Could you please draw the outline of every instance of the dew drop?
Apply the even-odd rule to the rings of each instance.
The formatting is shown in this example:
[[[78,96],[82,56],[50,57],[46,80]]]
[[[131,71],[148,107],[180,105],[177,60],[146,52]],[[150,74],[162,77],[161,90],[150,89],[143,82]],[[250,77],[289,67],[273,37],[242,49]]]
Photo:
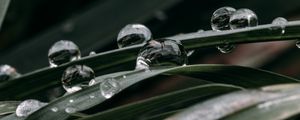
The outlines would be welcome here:
[[[57,66],[62,64],[65,63],[79,59],[80,59],[81,55],[80,51],[77,45],[72,42],[72,41],[65,40],[61,40],[52,45],[50,49],[49,48],[48,56],[50,67],[57,67]]]
[[[179,43],[173,40],[167,39],[159,39],[155,40],[151,40],[146,43],[141,49],[138,55],[136,63],[136,69],[149,69],[149,67],[162,66],[174,66],[183,65],[187,63],[187,54],[183,46]]]
[[[69,102],[72,103],[75,101],[72,99],[70,99]]]
[[[118,82],[119,81],[117,81],[113,78],[109,78],[105,80],[100,84],[100,89],[101,93],[104,97],[108,99],[112,97],[114,95],[120,90],[120,86]]]
[[[48,103],[43,103],[37,100],[31,99],[27,100],[26,100],[19,104],[16,110],[16,115],[19,117],[26,117],[39,109],[47,104]]]
[[[126,79],[126,75],[121,76],[125,79]]]
[[[96,54],[96,52],[95,51],[91,51],[89,54],[89,56],[97,55]]]
[[[211,18],[211,26],[213,30],[217,31],[226,30],[230,30],[229,22],[230,20],[231,15],[237,10],[231,7],[222,7],[218,9],[213,13],[213,14]]]
[[[54,107],[50,109],[52,110],[50,111],[54,112],[58,112],[58,108]]]
[[[16,69],[10,66],[11,65],[3,64],[5,65],[0,65],[0,82],[2,82],[17,78],[21,76],[16,70]]]
[[[285,18],[281,17],[279,17],[275,18],[272,22],[272,24],[277,25],[279,26],[281,30],[281,34],[284,34],[285,32],[285,26],[288,22]]]
[[[90,79],[89,86],[92,86],[96,84],[97,83],[95,79],[92,79],[91,81]]]
[[[63,88],[69,93],[73,93],[80,90],[84,88],[87,88],[89,85],[90,80],[94,79],[95,77],[94,71],[89,67],[84,65],[75,65],[68,67],[64,72],[61,80],[63,85]]]
[[[152,38],[152,34],[150,30],[145,26],[141,24],[129,24],[122,28],[118,35],[117,39],[118,47],[121,48],[129,46],[143,43],[151,39]]]
[[[217,46],[217,49],[222,53],[228,53],[232,52],[235,47],[235,45],[224,43],[226,44]]]
[[[94,95],[90,95],[90,96],[88,97],[92,99],[96,97]]]
[[[65,110],[65,112],[71,114],[76,112],[77,110],[75,108],[71,107],[67,107]]]
[[[248,9],[243,8],[245,9],[240,9],[235,12],[231,15],[229,23],[230,23],[230,28],[232,29],[236,29],[250,27],[257,26],[258,24],[258,20],[257,16],[252,10]]]

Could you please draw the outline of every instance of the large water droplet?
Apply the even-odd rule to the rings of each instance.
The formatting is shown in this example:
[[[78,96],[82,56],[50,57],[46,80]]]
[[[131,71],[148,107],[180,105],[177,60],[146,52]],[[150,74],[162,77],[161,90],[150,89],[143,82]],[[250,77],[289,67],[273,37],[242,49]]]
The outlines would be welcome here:
[[[16,78],[20,76],[20,75],[16,70],[16,69],[10,66],[5,64],[6,65],[0,65],[0,82],[2,82]]]
[[[19,104],[16,110],[16,115],[19,117],[26,117],[39,109],[47,104],[48,103],[43,103],[37,100],[29,99],[30,100],[26,100]]]
[[[258,19],[255,13],[249,9],[240,9],[238,10],[231,15],[230,20],[230,28],[233,29],[237,29],[241,28],[257,26],[258,24]]]
[[[218,9],[213,13],[213,14],[211,18],[211,26],[213,30],[229,30],[230,28],[229,23],[231,15],[236,11],[234,8],[230,7],[222,7]]]
[[[100,84],[100,89],[101,93],[104,97],[108,99],[109,98],[110,98],[114,95],[120,90],[120,86],[118,82],[119,81],[117,81],[113,78],[109,78],[105,80]]]
[[[77,112],[77,109],[73,107],[67,107],[65,110],[65,112],[71,114]]]
[[[281,17],[279,17],[275,18],[272,22],[272,24],[277,25],[279,26],[281,30],[281,34],[284,34],[285,32],[285,26],[288,22],[285,18]]]
[[[129,24],[122,28],[118,35],[117,40],[117,41],[119,48],[121,48],[133,45],[144,43],[146,41],[150,40],[152,38],[152,34],[150,30],[145,26],[141,24]]]
[[[222,53],[228,53],[232,52],[235,47],[235,45],[224,43],[226,44],[217,46],[217,49]]]
[[[63,85],[63,87],[68,93],[72,93],[80,90],[89,86],[89,81],[95,78],[95,76],[94,72],[90,67],[83,65],[75,65],[68,67],[64,72],[61,80]]]
[[[72,42],[72,41],[65,40],[61,40],[52,45],[52,46],[49,50],[48,54],[49,64],[50,62],[50,67],[55,67],[64,63],[66,63],[75,60],[80,59],[81,55],[80,51],[77,45]]]
[[[141,49],[138,55],[136,65],[136,69],[149,69],[149,67],[160,66],[172,66],[183,65],[187,63],[187,54],[183,46],[179,43],[173,40],[167,39],[160,39],[156,40],[151,40],[146,43]]]

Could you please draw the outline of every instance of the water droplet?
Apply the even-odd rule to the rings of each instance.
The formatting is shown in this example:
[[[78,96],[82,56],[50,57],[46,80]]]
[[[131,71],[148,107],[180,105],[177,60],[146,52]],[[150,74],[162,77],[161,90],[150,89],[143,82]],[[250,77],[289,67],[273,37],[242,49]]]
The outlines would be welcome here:
[[[46,105],[48,103],[43,103],[37,100],[29,99],[30,100],[26,100],[19,104],[16,110],[16,115],[19,117],[25,117],[31,114],[42,107]]]
[[[49,50],[48,54],[49,64],[50,62],[50,67],[55,67],[64,63],[66,63],[75,60],[80,59],[81,55],[80,51],[77,45],[72,42],[72,41],[65,40],[61,40],[52,45],[52,46]]]
[[[52,110],[50,111],[57,112],[58,112],[58,108],[54,107],[50,109]]]
[[[231,44],[225,43],[226,44],[217,46],[217,49],[222,53],[228,53],[232,52],[235,47],[236,46]]]
[[[94,95],[90,95],[90,96],[88,97],[92,99],[96,97]]]
[[[126,79],[126,75],[121,76],[125,79]]]
[[[211,18],[211,26],[213,30],[230,30],[230,28],[229,23],[231,15],[236,11],[234,8],[230,7],[222,7],[218,9],[213,13],[213,14]]]
[[[108,99],[109,98],[110,98],[120,90],[120,86],[118,82],[119,81],[117,81],[113,78],[109,78],[105,80],[100,84],[100,89],[101,93],[104,97]]]
[[[272,22],[272,24],[277,25],[279,26],[281,30],[281,34],[284,34],[285,32],[285,26],[288,22],[285,18],[281,17],[279,17],[275,18]]]
[[[76,112],[77,110],[75,108],[71,107],[67,107],[65,110],[65,112],[71,114]]]
[[[205,31],[202,29],[200,29],[196,32],[201,33]]]
[[[5,64],[6,65],[0,65],[0,82],[2,82],[16,78],[21,76],[16,70],[16,69],[10,66]]]
[[[255,13],[249,9],[240,9],[238,10],[231,15],[230,20],[230,28],[233,29],[237,29],[241,28],[257,26],[258,24],[258,19]]]
[[[69,67],[64,71],[64,72],[61,80],[63,85],[63,87],[68,93],[72,93],[80,90],[89,86],[90,79],[91,80],[95,78],[95,76],[94,72],[90,67],[83,65],[74,65]]]
[[[152,38],[152,34],[150,30],[145,26],[141,24],[129,24],[122,28],[118,35],[117,40],[117,41],[119,48],[121,48],[129,46],[143,43],[151,39]]]
[[[136,65],[136,69],[149,69],[149,67],[160,66],[175,66],[182,65],[187,63],[187,54],[183,46],[179,43],[173,40],[167,39],[160,39],[156,40],[151,40],[146,43],[141,49],[138,55]]]
[[[300,48],[300,40],[297,40],[296,43],[297,48]]]
[[[69,102],[72,103],[75,101],[72,99],[70,99]]]
[[[91,51],[89,54],[89,56],[96,55],[96,52],[95,51]]]
[[[91,81],[90,79],[89,86],[92,86],[96,84],[97,83],[95,79],[92,79]]]

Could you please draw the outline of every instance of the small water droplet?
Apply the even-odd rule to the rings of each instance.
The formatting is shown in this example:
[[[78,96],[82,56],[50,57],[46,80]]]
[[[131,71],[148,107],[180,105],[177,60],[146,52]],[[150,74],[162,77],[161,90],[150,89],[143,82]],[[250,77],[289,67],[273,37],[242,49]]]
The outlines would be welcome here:
[[[92,99],[96,97],[94,95],[90,95],[90,96],[88,97]]]
[[[64,72],[61,80],[63,85],[63,88],[69,93],[73,93],[80,90],[84,88],[87,88],[89,85],[90,80],[94,79],[95,77],[94,71],[89,67],[84,65],[75,65],[68,67]]]
[[[89,54],[89,56],[96,55],[96,52],[95,51],[91,51]]]
[[[11,65],[3,64],[5,65],[0,65],[0,82],[2,82],[17,78],[21,76],[16,70],[16,69],[10,66]]]
[[[50,109],[52,110],[50,111],[54,112],[58,112],[58,108],[54,107]]]
[[[119,81],[117,81],[113,78],[109,78],[105,80],[100,84],[100,89],[101,93],[104,97],[108,99],[112,97],[114,95],[120,90],[120,86],[118,82]]]
[[[152,34],[150,30],[145,26],[141,24],[129,24],[122,28],[118,35],[117,40],[117,41],[119,48],[121,48],[129,46],[143,43],[151,39],[152,38]]]
[[[149,69],[149,67],[160,66],[175,66],[182,65],[187,63],[187,54],[183,46],[179,43],[173,40],[167,39],[160,39],[156,40],[151,40],[146,43],[141,49],[138,55],[136,63],[136,69]]]
[[[300,40],[297,40],[296,43],[296,47],[299,48],[300,48]]]
[[[121,76],[125,79],[126,77],[126,75]]]
[[[71,114],[77,112],[77,110],[75,108],[71,107],[67,107],[65,110],[65,112]]]
[[[257,26],[258,24],[258,19],[255,13],[249,9],[247,9],[243,8],[245,9],[240,9],[235,12],[231,15],[229,23],[230,23],[230,28],[232,29],[236,29],[250,27]]]
[[[235,47],[236,46],[231,44],[225,43],[226,44],[217,46],[217,49],[222,53],[228,53],[232,52]]]
[[[220,30],[230,30],[229,22],[230,20],[231,15],[237,10],[231,7],[222,7],[218,9],[213,13],[213,14],[211,18],[211,25],[212,29],[217,31]]]
[[[73,41],[64,40],[60,40],[50,47],[48,54],[49,64],[50,62],[50,67],[57,67],[57,66],[62,64],[65,63],[79,59],[80,59],[81,55],[80,51],[77,45],[72,42]]]
[[[90,79],[89,86],[92,86],[96,84],[97,83],[95,79],[92,79],[91,81]]]
[[[279,17],[275,18],[272,22],[272,24],[277,25],[279,26],[281,30],[281,34],[284,34],[285,32],[285,26],[288,22],[285,18],[281,17]]]
[[[205,31],[202,29],[200,29],[196,32],[201,33]]]
[[[16,115],[19,117],[25,117],[31,114],[47,104],[48,103],[43,103],[37,100],[29,99],[30,100],[26,100],[19,104],[16,110]]]
[[[75,101],[72,99],[70,99],[69,102],[72,103]]]

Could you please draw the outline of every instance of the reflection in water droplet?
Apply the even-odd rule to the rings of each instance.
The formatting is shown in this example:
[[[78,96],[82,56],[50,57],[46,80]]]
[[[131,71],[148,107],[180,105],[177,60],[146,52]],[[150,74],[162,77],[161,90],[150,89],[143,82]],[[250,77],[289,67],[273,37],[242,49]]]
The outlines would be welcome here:
[[[113,78],[109,78],[105,80],[100,84],[100,89],[101,93],[104,97],[108,99],[109,98],[110,98],[114,95],[120,90],[120,86],[118,82],[119,81],[117,81]]]
[[[54,112],[58,112],[58,108],[54,107],[50,109],[52,110],[50,111]]]
[[[149,67],[160,66],[175,66],[182,65],[187,63],[187,54],[183,46],[179,43],[173,40],[167,39],[160,39],[156,40],[151,40],[146,43],[141,49],[138,55],[136,63],[136,69],[149,69]]]
[[[296,43],[297,48],[300,48],[300,40],[297,40]]]
[[[238,10],[231,15],[230,19],[229,23],[230,21],[230,28],[233,29],[237,29],[241,28],[257,26],[258,24],[258,19],[255,13],[249,9],[240,9]]]
[[[64,40],[60,40],[50,47],[48,54],[49,64],[50,62],[50,67],[55,67],[64,63],[65,63],[79,59],[80,59],[81,55],[80,51],[77,45],[72,42],[73,41]]]
[[[117,40],[117,41],[119,48],[121,48],[129,46],[143,43],[151,39],[152,38],[152,34],[150,30],[145,26],[141,24],[129,24],[122,28],[118,35]]]
[[[275,18],[272,22],[272,24],[276,25],[280,25],[279,26],[281,30],[281,34],[284,34],[285,32],[285,26],[288,22],[285,18],[281,17],[279,17]]]
[[[236,10],[234,8],[230,7],[222,7],[218,9],[213,13],[213,14],[211,18],[211,26],[213,30],[218,31],[225,30],[229,30],[230,28],[229,23],[230,17]]]
[[[80,90],[89,86],[90,79],[91,80],[95,78],[95,76],[94,72],[90,67],[83,65],[74,65],[69,67],[64,71],[64,72],[61,80],[63,85],[63,87],[68,93],[72,93]]]
[[[21,76],[16,70],[16,69],[10,66],[11,65],[3,64],[5,65],[0,65],[0,82],[2,82],[13,79],[17,78]]]
[[[71,107],[67,107],[65,110],[65,112],[71,114],[77,112],[77,110],[75,108]]]
[[[16,115],[19,117],[26,117],[39,109],[47,104],[48,103],[43,103],[37,100],[29,99],[30,100],[26,100],[19,104],[16,110]]]
[[[222,53],[228,53],[232,52],[235,47],[235,45],[229,44],[224,43],[226,44],[217,46],[217,49]]]
[[[69,102],[72,103],[75,101],[72,99],[70,99]]]

